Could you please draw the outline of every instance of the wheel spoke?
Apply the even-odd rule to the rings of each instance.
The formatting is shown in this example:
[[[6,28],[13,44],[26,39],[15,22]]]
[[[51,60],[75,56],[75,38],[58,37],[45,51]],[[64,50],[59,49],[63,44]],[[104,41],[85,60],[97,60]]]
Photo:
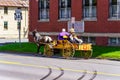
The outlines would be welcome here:
[[[53,49],[51,45],[50,44],[46,44],[44,48],[44,55],[50,57],[53,55]]]
[[[82,51],[81,54],[81,56],[85,58],[85,59],[89,59],[92,55],[92,51]]]
[[[73,57],[73,56],[75,52],[75,50],[73,44],[69,43],[66,43],[63,50],[62,54],[64,58],[66,58]]]

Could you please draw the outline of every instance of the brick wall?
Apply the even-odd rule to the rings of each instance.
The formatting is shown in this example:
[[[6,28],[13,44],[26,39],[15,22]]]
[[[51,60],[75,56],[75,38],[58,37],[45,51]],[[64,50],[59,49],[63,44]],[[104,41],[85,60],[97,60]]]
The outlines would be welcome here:
[[[60,32],[62,28],[66,28],[67,30],[67,21],[62,21],[58,20],[58,0],[50,0],[50,20],[47,22],[42,22],[38,20],[38,4],[37,0],[30,0],[30,23],[29,21],[30,26],[29,30],[31,31],[35,29],[39,30],[41,32]],[[93,33],[90,35],[100,33],[105,33],[103,34],[107,33],[109,35],[108,33],[120,33],[120,25],[119,27],[120,21],[118,20],[113,20],[109,19],[109,0],[97,0],[97,20],[91,21],[87,21],[86,19],[85,24],[85,32],[83,33],[90,33],[88,34]],[[75,20],[80,21],[82,18],[82,0],[72,0],[72,17],[75,17]],[[96,39],[96,43],[99,45],[106,45],[107,43],[108,38],[106,37],[100,36]],[[101,40],[103,39],[104,41]],[[96,35],[95,37],[97,37]]]

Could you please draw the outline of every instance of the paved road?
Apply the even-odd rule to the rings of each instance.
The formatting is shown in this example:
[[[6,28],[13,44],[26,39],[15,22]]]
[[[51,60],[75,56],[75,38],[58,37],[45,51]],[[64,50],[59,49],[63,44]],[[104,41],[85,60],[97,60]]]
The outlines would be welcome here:
[[[82,59],[72,59],[72,60],[57,58],[50,58],[38,56],[31,55],[19,53],[14,54],[12,53],[0,53],[0,80],[120,80],[120,62],[118,61],[101,60],[93,59],[86,60]]]

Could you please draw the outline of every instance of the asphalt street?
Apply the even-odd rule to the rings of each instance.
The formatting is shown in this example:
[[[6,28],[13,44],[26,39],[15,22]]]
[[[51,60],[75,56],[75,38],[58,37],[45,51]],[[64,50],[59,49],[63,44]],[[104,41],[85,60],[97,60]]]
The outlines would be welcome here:
[[[32,54],[14,53],[2,53],[1,51],[0,56],[0,80],[120,80],[120,62],[118,61],[105,60],[93,59],[87,59],[89,60],[83,59],[74,59],[76,58],[70,59],[66,59],[55,57],[50,58],[41,56],[42,55],[36,56]]]

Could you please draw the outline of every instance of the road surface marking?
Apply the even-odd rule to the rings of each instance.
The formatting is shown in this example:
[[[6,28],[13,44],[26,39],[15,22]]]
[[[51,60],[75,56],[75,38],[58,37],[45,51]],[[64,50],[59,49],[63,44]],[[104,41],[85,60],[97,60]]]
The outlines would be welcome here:
[[[36,65],[29,64],[25,64],[18,62],[6,61],[0,60],[0,63],[3,64],[8,64],[15,65],[26,66],[40,68],[48,68],[48,66],[40,66]],[[107,73],[103,72],[97,72],[97,74],[101,75],[112,76],[116,76],[120,77],[120,74]],[[84,72],[84,70],[78,70],[66,68],[62,68],[63,70],[77,72]],[[55,70],[59,70],[59,69],[52,66],[49,66],[50,67]],[[87,71],[87,73],[92,74],[93,74],[95,73],[91,71]]]

